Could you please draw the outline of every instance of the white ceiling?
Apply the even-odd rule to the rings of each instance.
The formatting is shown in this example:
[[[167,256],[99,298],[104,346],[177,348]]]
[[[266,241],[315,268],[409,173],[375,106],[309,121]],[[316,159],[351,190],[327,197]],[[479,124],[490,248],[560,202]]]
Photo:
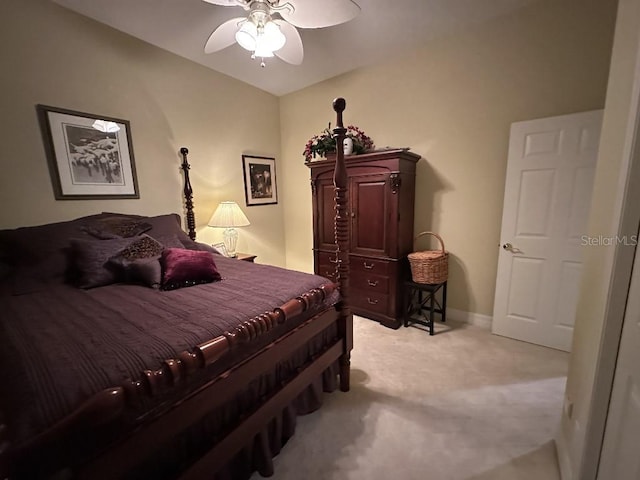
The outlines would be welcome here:
[[[56,3],[164,49],[276,95],[283,95],[362,66],[379,62],[408,50],[418,48],[436,36],[502,15],[536,0],[355,0],[363,9],[356,19],[341,25],[320,29],[300,29],[305,51],[304,63],[299,66],[292,66],[277,58],[267,59],[267,68],[261,68],[258,60],[251,60],[248,52],[236,44],[222,51],[207,55],[203,53],[204,44],[213,30],[224,21],[245,14],[241,8],[217,6],[200,0],[54,0]]]

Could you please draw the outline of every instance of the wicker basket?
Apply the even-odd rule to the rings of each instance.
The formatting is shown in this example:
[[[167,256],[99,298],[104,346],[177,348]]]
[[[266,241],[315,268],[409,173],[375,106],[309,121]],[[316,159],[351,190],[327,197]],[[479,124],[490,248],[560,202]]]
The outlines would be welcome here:
[[[422,235],[431,235],[437,238],[441,245],[441,250],[433,250],[419,251],[408,254],[412,275],[413,282],[427,284],[437,284],[445,282],[448,276],[448,260],[449,254],[445,250],[445,246],[441,237],[435,233],[431,232],[422,232],[414,238],[414,249],[415,243]]]

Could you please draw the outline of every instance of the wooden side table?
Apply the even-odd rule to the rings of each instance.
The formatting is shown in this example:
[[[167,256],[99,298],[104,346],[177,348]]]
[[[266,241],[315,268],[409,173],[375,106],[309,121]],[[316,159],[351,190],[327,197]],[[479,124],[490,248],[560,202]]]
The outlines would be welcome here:
[[[423,284],[410,281],[405,281],[404,286],[404,326],[408,327],[410,323],[417,323],[429,327],[429,335],[434,335],[434,315],[437,313],[441,315],[442,322],[446,322],[447,281],[437,284]],[[437,300],[436,295],[438,291],[441,291],[441,301]]]
[[[258,255],[255,255],[244,253],[237,252],[237,256],[235,258],[238,260],[246,261],[249,262],[254,263],[254,261],[257,256]]]

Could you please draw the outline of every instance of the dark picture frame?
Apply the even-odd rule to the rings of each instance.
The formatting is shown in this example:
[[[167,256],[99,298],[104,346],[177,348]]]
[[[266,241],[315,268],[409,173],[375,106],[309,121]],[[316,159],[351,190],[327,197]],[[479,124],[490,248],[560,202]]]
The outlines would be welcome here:
[[[242,155],[246,205],[249,206],[277,204],[277,182],[275,158],[249,155]]]
[[[139,195],[129,120],[120,119],[43,105],[36,105],[37,111],[50,172],[55,198],[59,200],[116,199],[138,199]]]

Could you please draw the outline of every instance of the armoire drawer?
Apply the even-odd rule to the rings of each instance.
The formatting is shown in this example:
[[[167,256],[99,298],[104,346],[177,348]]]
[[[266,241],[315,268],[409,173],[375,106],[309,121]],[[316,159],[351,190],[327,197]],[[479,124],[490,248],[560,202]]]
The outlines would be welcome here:
[[[354,272],[359,271],[385,275],[389,273],[390,269],[390,262],[385,260],[375,259],[368,257],[352,256],[350,258],[350,269]]]
[[[356,271],[351,274],[350,284],[352,288],[370,292],[385,293],[385,294],[389,292],[389,283],[390,281],[388,276],[375,274],[368,271]]]
[[[318,268],[316,274],[325,277],[329,279],[333,282],[336,282],[336,270],[335,265],[331,264],[322,264],[318,266]]]
[[[318,257],[318,263],[321,265],[333,265],[335,269],[337,262],[337,253],[333,252],[328,252],[320,251],[317,253]]]
[[[388,295],[354,288],[350,293],[350,302],[354,308],[359,308],[366,310],[383,314],[387,314],[389,297]]]

